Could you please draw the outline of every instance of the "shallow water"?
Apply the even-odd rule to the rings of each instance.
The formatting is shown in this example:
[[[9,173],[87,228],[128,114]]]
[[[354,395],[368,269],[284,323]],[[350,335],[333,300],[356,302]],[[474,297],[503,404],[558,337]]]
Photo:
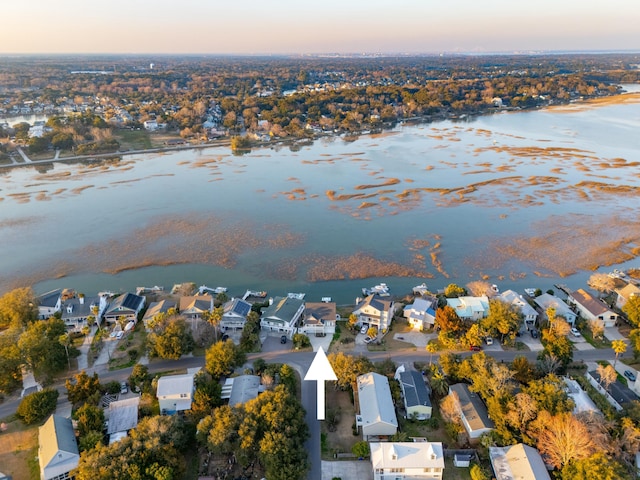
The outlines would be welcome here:
[[[38,291],[65,286],[82,291],[117,290],[190,281],[211,286],[228,286],[231,294],[242,294],[247,287],[268,290],[272,295],[305,290],[312,301],[329,294],[340,303],[351,303],[362,288],[385,280],[396,294],[409,292],[411,286],[424,282],[434,290],[453,282],[463,284],[483,277],[503,288],[550,287],[558,281],[581,288],[592,269],[605,262],[624,267],[635,264],[631,250],[640,236],[636,220],[640,194],[640,104],[636,95],[625,102],[583,107],[574,105],[530,112],[497,114],[463,121],[399,127],[389,134],[362,136],[353,141],[330,137],[302,147],[270,145],[243,156],[233,156],[226,147],[124,157],[120,162],[63,164],[0,171],[0,199],[1,289],[33,283]]]

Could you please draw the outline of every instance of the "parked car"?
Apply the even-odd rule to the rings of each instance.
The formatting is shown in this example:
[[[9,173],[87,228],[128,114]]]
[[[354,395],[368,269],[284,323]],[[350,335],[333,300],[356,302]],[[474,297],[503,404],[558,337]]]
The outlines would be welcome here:
[[[366,344],[371,343],[374,339],[368,336],[364,339],[364,341]]]
[[[538,338],[538,334],[537,330],[533,329],[530,332],[532,338]]]
[[[629,380],[633,382],[637,381],[636,380],[636,376],[633,372],[629,370],[625,370],[624,372],[624,376]]]
[[[118,339],[121,339],[123,337],[124,333],[124,331],[118,331],[116,335],[117,340]]]
[[[574,337],[579,337],[581,336],[580,332],[577,328],[573,327],[572,326],[571,331],[570,329],[571,333]]]
[[[286,335],[282,335],[280,339],[280,343],[282,344],[286,344],[287,342],[287,337]]]
[[[485,338],[485,341],[487,345],[492,345],[493,343],[493,338],[489,336]]]
[[[368,330],[368,327],[365,325],[363,325],[360,330],[361,335],[362,334],[366,334]]]
[[[471,347],[470,345],[470,351],[480,351],[483,349],[479,346],[472,345]]]
[[[222,340],[223,342],[227,340],[229,337],[229,335],[227,334],[223,334],[221,338],[221,342]]]
[[[120,393],[123,394],[127,394],[128,392],[128,386],[126,382],[124,381],[122,381],[120,385]]]

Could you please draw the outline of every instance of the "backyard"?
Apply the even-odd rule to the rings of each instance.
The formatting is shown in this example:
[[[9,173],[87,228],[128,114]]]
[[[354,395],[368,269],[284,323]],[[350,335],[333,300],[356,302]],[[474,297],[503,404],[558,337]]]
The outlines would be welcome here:
[[[0,471],[5,474],[12,476],[13,480],[36,480],[40,478],[39,473],[39,468],[37,460],[38,444],[38,425],[26,426],[14,416],[4,420],[0,429]]]

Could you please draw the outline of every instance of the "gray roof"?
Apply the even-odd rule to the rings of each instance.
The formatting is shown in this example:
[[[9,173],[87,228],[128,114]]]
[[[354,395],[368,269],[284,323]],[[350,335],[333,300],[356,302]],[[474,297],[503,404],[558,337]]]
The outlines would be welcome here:
[[[414,370],[400,372],[400,382],[403,392],[406,406],[409,407],[421,405],[424,406],[431,406],[431,402],[428,389],[422,376],[420,373]]]
[[[149,307],[145,313],[143,320],[151,320],[157,315],[161,313],[166,313],[170,309],[176,307],[176,302],[169,300],[163,300],[158,302],[152,302]]]
[[[521,443],[515,445],[503,447],[489,447],[489,454],[491,461],[497,480],[549,480],[550,476],[539,452],[534,448]]]
[[[287,323],[291,322],[300,308],[304,304],[303,300],[293,298],[286,296],[288,297],[275,297],[272,304],[263,311],[261,318],[269,318],[269,320],[283,321]]]
[[[622,406],[623,404],[638,400],[638,398],[634,392],[617,380],[610,384],[606,390],[613,397],[616,402]],[[596,370],[593,370],[588,373],[598,382],[600,382],[600,376]]]
[[[93,315],[92,306],[100,306],[100,296],[93,296],[91,297],[85,297],[81,302],[80,298],[76,297],[65,300],[61,307],[61,318],[64,320],[68,319],[85,318]],[[71,312],[67,311],[71,306]]]
[[[477,394],[470,391],[466,384],[459,383],[449,386],[450,392],[455,392],[458,397],[462,414],[465,418],[472,430],[480,430],[484,428],[494,428],[494,424],[488,415],[487,408]]]
[[[368,296],[361,302],[356,306],[356,309],[360,309],[367,305],[367,304],[376,309],[382,312],[389,310],[393,301],[391,300],[382,299],[378,294],[372,294]]]
[[[67,452],[71,454],[79,455],[75,434],[73,428],[71,419],[53,414],[39,429],[39,455],[44,465],[46,465],[61,451]]]
[[[131,293],[125,293],[116,298],[113,303],[109,306],[107,310],[106,315],[111,315],[115,313],[129,311],[130,313],[134,313],[140,309],[144,303],[145,298]]]
[[[38,302],[40,306],[47,307],[56,307],[57,302],[61,295],[61,289],[57,289],[43,294],[38,297]]]
[[[336,321],[336,306],[335,302],[309,302],[305,304],[304,321],[305,324],[312,324],[323,323],[328,320],[331,321]]]
[[[232,406],[245,403],[250,400],[257,397],[261,390],[260,377],[255,375],[243,375],[233,378],[233,383],[231,393],[229,400],[229,405]]]
[[[137,396],[130,398],[109,403],[108,416],[108,426],[107,433],[111,435],[118,432],[125,432],[136,427],[138,423],[138,409],[140,397]]]

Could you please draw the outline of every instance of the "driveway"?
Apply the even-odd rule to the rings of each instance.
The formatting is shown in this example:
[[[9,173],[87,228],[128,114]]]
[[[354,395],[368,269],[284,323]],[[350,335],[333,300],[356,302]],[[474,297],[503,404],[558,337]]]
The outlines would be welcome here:
[[[322,480],[330,480],[334,478],[340,478],[343,480],[373,480],[373,474],[371,462],[367,460],[361,461],[322,461]]]
[[[629,343],[629,340],[620,333],[617,327],[608,327],[603,330],[605,330],[604,335],[606,339],[610,341],[617,340],[622,340],[626,342],[627,343]]]
[[[399,333],[395,333],[393,338],[396,340],[406,342],[414,345],[420,349],[424,349],[428,343],[432,339],[437,339],[437,333],[427,334],[421,332],[417,332],[409,331],[410,332]]]
[[[530,351],[535,352],[544,350],[541,343],[540,338],[535,338],[531,337],[530,333],[527,332],[518,337],[518,341],[522,342],[528,347]]]

